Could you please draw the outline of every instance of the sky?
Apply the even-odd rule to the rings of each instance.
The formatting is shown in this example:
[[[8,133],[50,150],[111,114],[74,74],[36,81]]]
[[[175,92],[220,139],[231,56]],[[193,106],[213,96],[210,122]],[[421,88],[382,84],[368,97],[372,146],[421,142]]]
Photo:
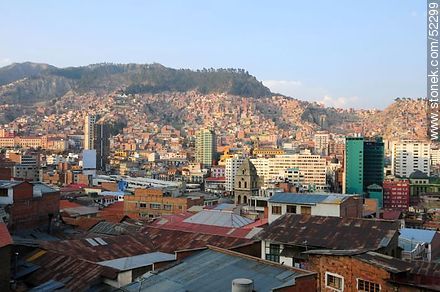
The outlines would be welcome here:
[[[342,0],[287,1],[239,0],[211,0],[116,1],[108,0],[62,1],[0,0],[0,67],[16,62],[29,61],[47,63],[60,67],[77,66],[103,62],[124,63],[158,63],[175,68],[244,68],[273,91],[304,100],[321,102],[328,106],[348,108],[384,108],[397,97],[426,97],[426,1],[404,0],[372,0],[364,1]]]

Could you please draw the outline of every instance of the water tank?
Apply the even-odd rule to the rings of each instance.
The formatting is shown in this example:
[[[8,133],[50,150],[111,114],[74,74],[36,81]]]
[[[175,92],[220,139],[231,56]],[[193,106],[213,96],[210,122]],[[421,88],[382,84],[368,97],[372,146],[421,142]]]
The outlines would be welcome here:
[[[249,279],[243,278],[237,278],[232,281],[232,292],[252,292],[253,290],[253,281]]]

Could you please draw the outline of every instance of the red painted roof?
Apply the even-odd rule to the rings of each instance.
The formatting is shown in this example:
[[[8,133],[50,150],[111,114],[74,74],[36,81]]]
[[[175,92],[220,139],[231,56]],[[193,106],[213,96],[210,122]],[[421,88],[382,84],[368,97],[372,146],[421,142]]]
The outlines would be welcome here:
[[[2,223],[0,223],[0,248],[1,248],[8,245],[12,244],[13,242],[8,230],[6,224]]]
[[[395,210],[384,210],[382,215],[382,219],[392,220],[396,220],[399,219],[400,215],[401,215],[401,211]]]

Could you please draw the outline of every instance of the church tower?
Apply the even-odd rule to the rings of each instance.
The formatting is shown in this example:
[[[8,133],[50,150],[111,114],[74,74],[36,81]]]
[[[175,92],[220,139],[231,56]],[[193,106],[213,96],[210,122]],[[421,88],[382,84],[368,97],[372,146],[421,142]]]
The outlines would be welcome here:
[[[235,204],[248,204],[249,197],[258,195],[258,178],[257,171],[255,167],[251,161],[247,157],[241,165],[237,171],[235,178],[234,191],[234,200]]]

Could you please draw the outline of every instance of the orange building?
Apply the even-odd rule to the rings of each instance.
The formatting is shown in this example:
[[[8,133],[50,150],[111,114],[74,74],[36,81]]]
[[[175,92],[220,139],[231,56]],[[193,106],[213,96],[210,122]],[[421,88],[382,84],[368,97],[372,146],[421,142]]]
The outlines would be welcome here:
[[[125,215],[136,217],[144,217],[153,218],[161,216],[161,215],[174,214],[185,212],[191,207],[195,205],[203,205],[204,199],[200,198],[174,197],[163,192],[161,189],[150,188],[148,189],[135,189],[134,195],[124,197],[124,211]]]

